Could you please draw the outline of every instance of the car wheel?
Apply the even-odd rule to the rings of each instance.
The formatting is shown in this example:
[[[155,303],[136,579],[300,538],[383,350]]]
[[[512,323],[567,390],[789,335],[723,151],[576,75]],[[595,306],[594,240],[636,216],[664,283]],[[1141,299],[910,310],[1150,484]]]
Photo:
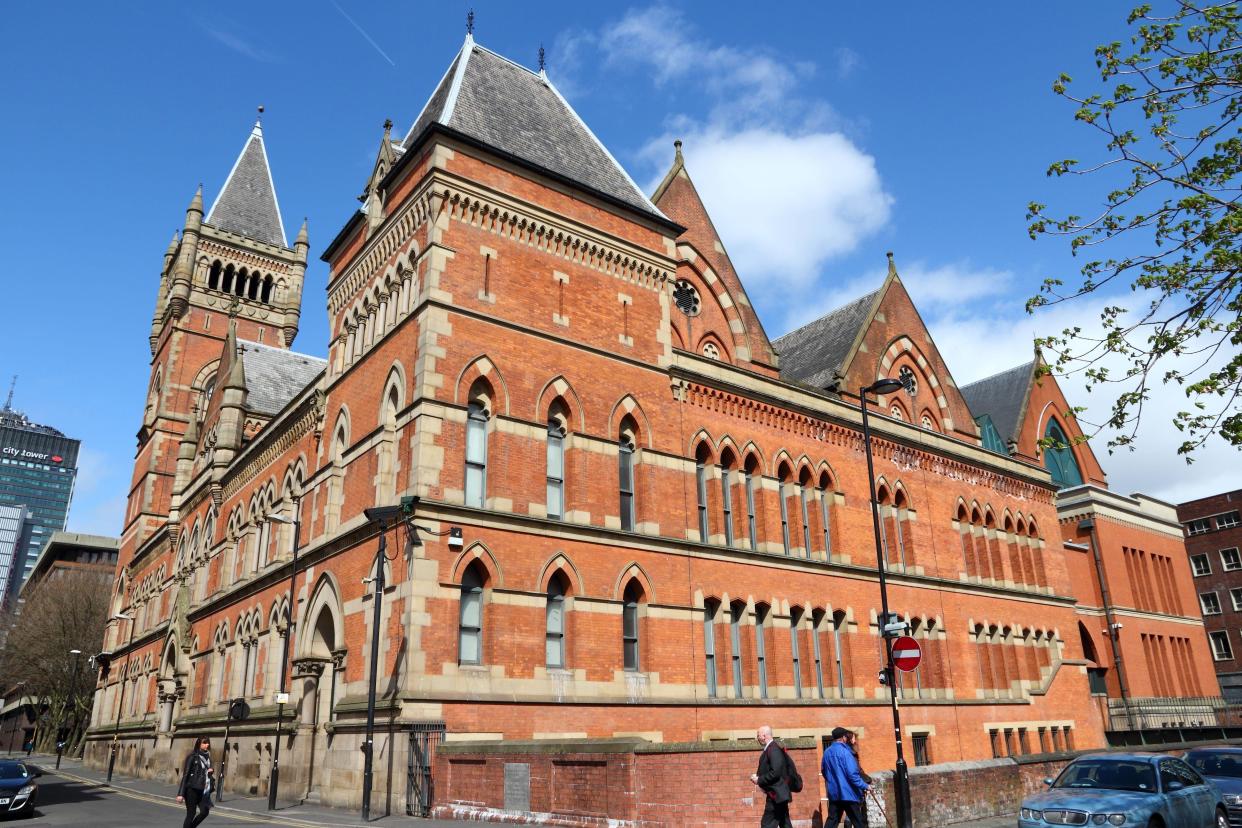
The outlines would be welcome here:
[[[1229,820],[1226,811],[1222,808],[1216,809],[1215,828],[1230,828]]]
[[[1148,824],[1148,828],[1165,828],[1165,824],[1162,818],[1158,815],[1152,817]]]

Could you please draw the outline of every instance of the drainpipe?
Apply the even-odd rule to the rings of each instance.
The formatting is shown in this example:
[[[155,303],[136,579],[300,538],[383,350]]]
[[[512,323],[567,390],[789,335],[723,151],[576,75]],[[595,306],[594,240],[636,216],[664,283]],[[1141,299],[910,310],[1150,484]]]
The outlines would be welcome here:
[[[1087,531],[1101,593],[1102,600],[1119,688],[1130,729],[1134,730],[1134,724],[1127,685],[1118,640],[1120,624],[1115,623],[1110,595],[1096,533],[1095,521],[1091,518],[1080,520],[1077,526],[1079,531]]]

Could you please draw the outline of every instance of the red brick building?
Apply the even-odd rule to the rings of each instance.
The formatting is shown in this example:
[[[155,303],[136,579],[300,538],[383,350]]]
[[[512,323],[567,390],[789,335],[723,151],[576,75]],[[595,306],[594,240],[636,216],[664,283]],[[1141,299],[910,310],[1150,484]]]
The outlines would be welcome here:
[[[771,343],[692,183],[681,153],[652,197],[643,194],[546,78],[467,41],[403,139],[384,131],[363,206],[327,246],[327,361],[294,352],[309,243],[305,226],[289,248],[257,124],[213,208],[196,195],[163,263],[151,333],[151,381],[122,542],[114,608],[108,639],[113,668],[101,680],[89,760],[104,763],[119,719],[119,768],[166,777],[197,733],[222,734],[228,699],[245,697],[252,715],[230,731],[228,788],[265,791],[273,744],[282,636],[291,635],[293,726],[282,749],[282,794],[357,806],[374,596],[368,590],[380,537],[363,510],[415,495],[422,543],[390,530],[381,619],[376,794],[403,808],[407,789],[425,791],[413,750],[444,741],[431,770],[441,811],[508,808],[683,825],[738,818],[755,727],[769,722],[783,738],[817,740],[838,724],[864,732],[864,764],[877,769],[894,761],[886,690],[876,679],[882,661],[876,564],[857,390],[881,376],[903,377],[907,389],[879,398],[873,441],[891,600],[924,645],[925,664],[902,681],[903,721],[913,758],[924,764],[1103,744],[1103,722],[1089,698],[1088,670],[1101,656],[1083,657],[1081,550],[1063,545],[1055,482],[1034,451],[1010,455],[987,445],[893,265],[879,290]],[[285,623],[293,530],[269,517],[299,518],[301,547],[290,630]],[[567,802],[556,791],[586,789],[623,793]],[[814,741],[797,742],[811,780]]]
[[[1198,604],[1207,632],[1222,694],[1231,701],[1242,701],[1242,555],[1242,489],[1179,504],[1177,513],[1186,533],[1186,543]]]
[[[1160,710],[1162,699],[1219,696],[1176,507],[1142,494],[1122,495],[1109,490],[1105,473],[1082,433],[1054,377],[1041,374],[1039,359],[965,387],[963,392],[993,444],[1003,443],[1012,457],[1046,466],[1057,487],[1056,505],[1064,558],[1077,600],[1077,637],[1092,680],[1092,691],[1099,701],[1112,699],[1112,728],[1161,727],[1161,716],[1143,717],[1137,710]]]

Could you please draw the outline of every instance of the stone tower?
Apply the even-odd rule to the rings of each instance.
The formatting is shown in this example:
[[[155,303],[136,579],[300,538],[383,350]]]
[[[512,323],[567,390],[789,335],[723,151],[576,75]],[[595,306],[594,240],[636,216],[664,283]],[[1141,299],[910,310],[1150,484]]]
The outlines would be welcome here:
[[[181,444],[199,439],[199,425],[213,399],[227,343],[243,340],[286,350],[297,336],[308,245],[305,223],[291,248],[288,244],[267,157],[261,123],[257,120],[210,210],[204,213],[201,185],[190,202],[183,227],[165,250],[149,339],[152,358],[149,386],[125,518],[119,566],[124,567],[165,526],[176,541],[175,490],[178,455],[194,456],[194,447]]]

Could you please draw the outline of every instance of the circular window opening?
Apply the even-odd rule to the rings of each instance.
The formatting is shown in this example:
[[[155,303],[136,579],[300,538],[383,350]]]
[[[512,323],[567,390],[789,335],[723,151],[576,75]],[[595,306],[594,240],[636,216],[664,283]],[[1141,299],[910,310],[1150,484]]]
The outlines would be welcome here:
[[[702,349],[703,355],[714,360],[719,360],[720,354],[718,346],[714,343],[709,341],[710,342],[705,343]]]
[[[700,297],[695,287],[687,279],[678,279],[675,283],[673,294],[674,301],[679,310],[685,315],[691,317],[699,315],[701,308]]]
[[[890,415],[895,419],[900,420],[904,420],[904,415],[902,410],[898,405],[893,405],[890,409]]]
[[[910,367],[906,366],[900,369],[898,377],[908,394],[912,397],[917,396],[918,383],[914,373]]]

